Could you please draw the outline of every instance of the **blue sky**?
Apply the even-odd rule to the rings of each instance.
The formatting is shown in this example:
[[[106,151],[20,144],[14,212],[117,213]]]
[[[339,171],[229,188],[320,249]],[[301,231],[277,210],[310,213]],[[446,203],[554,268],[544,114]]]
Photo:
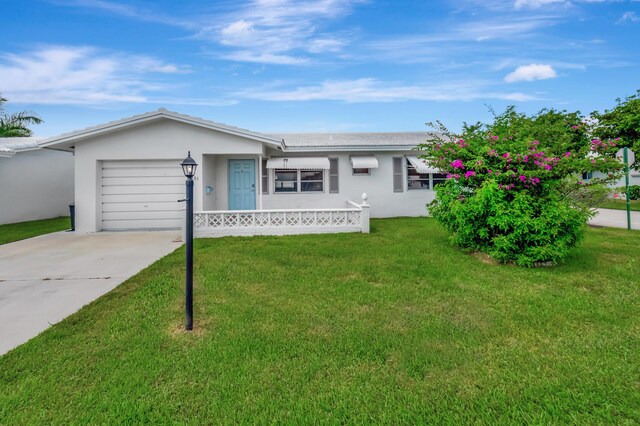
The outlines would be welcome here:
[[[640,1],[556,0],[462,0],[428,1],[359,0],[139,1],[93,0],[6,0],[0,3],[0,93],[9,100],[8,111],[31,109],[45,118],[45,124],[33,128],[36,135],[50,136],[161,107],[258,131],[396,131],[425,129],[424,122],[438,119],[456,131],[462,123],[489,120],[488,105],[499,111],[512,104],[522,111],[534,112],[544,107],[586,112],[613,107],[616,98],[630,95],[640,88]]]

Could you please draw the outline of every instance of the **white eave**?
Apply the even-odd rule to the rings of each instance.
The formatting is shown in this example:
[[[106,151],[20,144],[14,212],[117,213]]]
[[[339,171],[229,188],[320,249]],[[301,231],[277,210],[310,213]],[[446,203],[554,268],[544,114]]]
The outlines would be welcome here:
[[[161,108],[158,110],[122,119],[64,134],[44,140],[40,144],[41,147],[55,147],[63,150],[72,151],[76,143],[95,136],[105,134],[127,128],[162,119],[167,119],[222,132],[254,140],[268,144],[275,148],[281,149],[282,145],[281,140],[262,134],[200,118],[174,112]]]

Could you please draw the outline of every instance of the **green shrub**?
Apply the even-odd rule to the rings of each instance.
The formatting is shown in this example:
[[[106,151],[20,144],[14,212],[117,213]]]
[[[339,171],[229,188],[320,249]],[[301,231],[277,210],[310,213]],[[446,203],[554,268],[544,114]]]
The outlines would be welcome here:
[[[589,138],[580,114],[545,110],[531,117],[516,112],[512,107],[497,117],[492,124],[464,125],[462,135],[454,135],[438,122],[436,126],[441,133],[420,147],[425,151],[424,158],[437,168],[447,174],[448,181],[436,187],[436,199],[428,206],[430,214],[450,232],[453,243],[466,249],[479,250],[502,262],[513,262],[519,265],[532,266],[539,262],[559,262],[579,242],[593,208],[607,193],[606,185],[617,177],[622,164],[615,158],[616,142]],[[606,177],[583,182],[574,177],[583,172],[603,171]]]
[[[632,200],[639,200],[640,198],[640,185],[632,185],[630,186],[629,187],[629,199]]]

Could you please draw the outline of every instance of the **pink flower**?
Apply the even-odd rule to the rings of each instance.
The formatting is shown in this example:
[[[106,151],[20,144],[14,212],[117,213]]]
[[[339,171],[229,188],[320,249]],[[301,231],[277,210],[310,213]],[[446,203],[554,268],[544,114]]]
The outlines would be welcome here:
[[[453,178],[458,179],[460,178],[460,174],[453,174]]]
[[[571,155],[571,153],[570,152],[566,152],[565,155],[565,157],[570,157]]]
[[[450,164],[452,168],[459,169],[457,168],[463,169],[464,167],[464,165],[462,161],[458,159],[456,159]]]
[[[522,182],[526,182],[527,179],[526,176],[522,175],[520,175],[519,178],[521,181]]]
[[[504,158],[509,158],[510,154],[508,152],[504,154],[501,156]]]
[[[548,164],[547,164],[543,167],[547,170],[551,170],[552,168],[552,166]]]
[[[476,176],[476,175],[475,171],[470,170],[466,172],[464,176],[466,177],[464,178],[468,178],[472,176]]]
[[[493,174],[492,170],[488,170],[488,174]]]

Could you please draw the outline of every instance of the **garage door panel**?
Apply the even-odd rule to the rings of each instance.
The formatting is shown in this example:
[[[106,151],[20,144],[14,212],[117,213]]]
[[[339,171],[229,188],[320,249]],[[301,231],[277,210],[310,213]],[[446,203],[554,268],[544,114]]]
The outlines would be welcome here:
[[[156,219],[174,219],[179,220],[181,217],[181,211],[176,210],[174,211],[140,211],[134,212],[130,211],[120,212],[103,212],[103,221],[118,220],[143,220],[148,219],[152,220]]]
[[[173,202],[127,202],[107,203],[103,204],[103,213],[110,212],[117,212],[156,211],[174,211],[181,210],[181,207],[177,201],[173,199]]]
[[[103,177],[102,182],[103,186],[132,185],[151,185],[155,186],[160,185],[180,185],[180,181],[184,181],[184,178],[177,180],[177,177],[167,176],[138,176],[136,177]],[[185,187],[184,183],[182,183],[181,187]]]
[[[120,168],[136,169],[149,168],[155,168],[162,167],[170,169],[171,168],[178,168],[176,169],[181,170],[180,164],[182,160],[111,160],[107,161],[103,161],[103,170],[109,169]]]
[[[185,191],[174,193],[144,194],[109,194],[103,195],[102,199],[103,205],[114,203],[138,202],[142,203],[149,202],[176,202],[177,200],[185,198]]]
[[[102,228],[106,230],[144,229],[179,228],[182,222],[182,212],[183,206],[176,201],[185,197],[185,179],[179,166],[180,160],[140,160],[138,161],[103,161],[102,174]]]
[[[163,219],[146,219],[142,220],[117,220],[103,221],[103,230],[121,230],[144,229],[174,229],[180,227],[183,221],[173,219],[169,220]]]
[[[120,177],[158,177],[163,176],[168,177],[179,178],[184,181],[185,178],[182,172],[181,168],[174,168],[170,169],[162,167],[163,168],[155,168],[151,167],[149,168],[141,169],[121,168],[103,169],[103,178]]]
[[[182,185],[146,185],[107,186],[103,186],[103,194],[107,195],[130,194],[185,194],[185,187]]]

